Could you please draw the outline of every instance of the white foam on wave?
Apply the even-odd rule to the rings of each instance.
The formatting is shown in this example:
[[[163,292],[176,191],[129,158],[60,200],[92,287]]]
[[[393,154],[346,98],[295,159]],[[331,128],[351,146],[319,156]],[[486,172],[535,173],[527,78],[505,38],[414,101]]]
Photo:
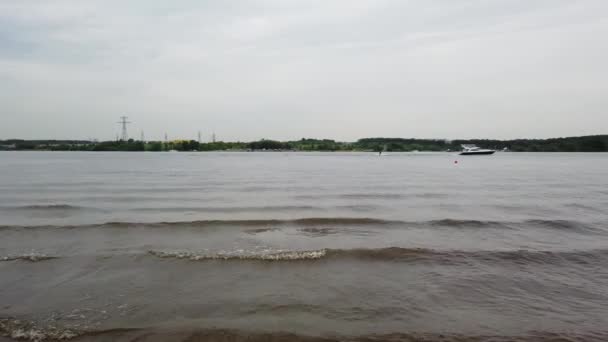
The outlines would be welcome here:
[[[58,340],[68,340],[78,336],[77,332],[67,329],[63,329],[52,326],[46,327],[44,328],[36,326],[34,323],[16,319],[3,318],[5,319],[0,319],[0,335],[17,340],[33,341]]]
[[[248,260],[271,261],[287,261],[308,260],[321,259],[327,255],[327,249],[323,249],[319,250],[297,251],[282,251],[258,253],[247,253],[239,250],[237,253],[211,253],[183,252],[161,251],[148,250],[148,253],[157,257],[164,258],[186,259],[193,261],[216,260]]]
[[[0,261],[7,261],[22,260],[26,261],[35,262],[53,259],[57,258],[56,257],[38,253],[32,252],[30,253],[19,255],[12,255],[0,257]]]

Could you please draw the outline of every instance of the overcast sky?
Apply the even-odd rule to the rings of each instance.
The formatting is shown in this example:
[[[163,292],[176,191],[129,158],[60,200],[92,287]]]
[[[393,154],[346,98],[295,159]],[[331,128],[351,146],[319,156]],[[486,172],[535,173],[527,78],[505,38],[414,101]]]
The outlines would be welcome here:
[[[608,133],[608,0],[533,0],[306,0],[213,1],[117,0],[90,1],[0,0],[0,138],[85,138],[112,139],[119,133],[118,116],[130,116],[129,136],[138,137],[143,129],[147,139],[161,139],[166,131],[170,138],[195,138],[199,129],[207,139],[213,130],[223,140],[330,138],[348,141],[363,137],[480,138],[550,137]]]

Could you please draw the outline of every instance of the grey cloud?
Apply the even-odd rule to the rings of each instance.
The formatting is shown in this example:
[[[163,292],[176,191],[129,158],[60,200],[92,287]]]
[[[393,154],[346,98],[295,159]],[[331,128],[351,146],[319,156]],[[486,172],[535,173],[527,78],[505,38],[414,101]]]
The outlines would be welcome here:
[[[608,22],[603,18],[608,6],[604,1],[436,0],[388,1],[187,1],[58,1],[51,2],[24,1],[0,3],[0,138],[112,138],[119,129],[115,122],[123,113],[131,117],[133,135],[143,128],[148,138],[161,138],[165,131],[172,137],[193,138],[199,129],[207,135],[215,129],[221,138],[230,139],[325,137],[347,140],[370,136],[437,137],[543,137],[603,133],[608,124],[606,88],[608,48],[604,42],[608,34]]]

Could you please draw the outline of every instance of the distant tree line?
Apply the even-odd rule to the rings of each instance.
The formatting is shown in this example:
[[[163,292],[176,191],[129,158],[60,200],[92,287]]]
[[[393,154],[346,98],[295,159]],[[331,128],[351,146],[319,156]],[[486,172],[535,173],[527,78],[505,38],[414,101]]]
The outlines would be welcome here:
[[[355,145],[357,149],[365,150],[398,152],[421,151],[443,151],[460,149],[460,145],[456,146],[449,143],[445,140],[433,139],[417,139],[395,138],[366,138],[358,140],[354,145]]]
[[[517,152],[608,152],[608,135],[587,136],[545,139],[526,139],[506,140],[472,139],[454,140],[394,138],[366,138],[353,142],[339,142],[328,139],[312,139],[304,138],[294,141],[280,141],[264,139],[252,142],[214,142],[200,143],[194,140],[176,140],[167,142],[155,141],[142,142],[131,139],[127,141],[104,141],[100,142],[81,140],[22,140],[18,139],[0,140],[0,150],[39,150],[62,151],[224,151],[232,150],[263,151],[283,151],[287,150],[298,151],[383,151],[403,152],[412,151],[457,151],[461,149],[461,144],[474,144],[482,148],[501,149],[506,149]]]

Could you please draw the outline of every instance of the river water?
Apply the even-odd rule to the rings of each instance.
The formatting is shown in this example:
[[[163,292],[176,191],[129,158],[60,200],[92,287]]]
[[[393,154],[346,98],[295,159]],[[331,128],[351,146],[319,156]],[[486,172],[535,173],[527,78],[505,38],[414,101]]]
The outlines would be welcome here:
[[[23,339],[37,340],[71,338],[77,341],[484,341],[608,341],[608,155],[577,153],[500,153],[490,156],[460,156],[450,153],[393,153],[383,156],[370,153],[158,153],[0,152],[0,331],[0,340]]]

